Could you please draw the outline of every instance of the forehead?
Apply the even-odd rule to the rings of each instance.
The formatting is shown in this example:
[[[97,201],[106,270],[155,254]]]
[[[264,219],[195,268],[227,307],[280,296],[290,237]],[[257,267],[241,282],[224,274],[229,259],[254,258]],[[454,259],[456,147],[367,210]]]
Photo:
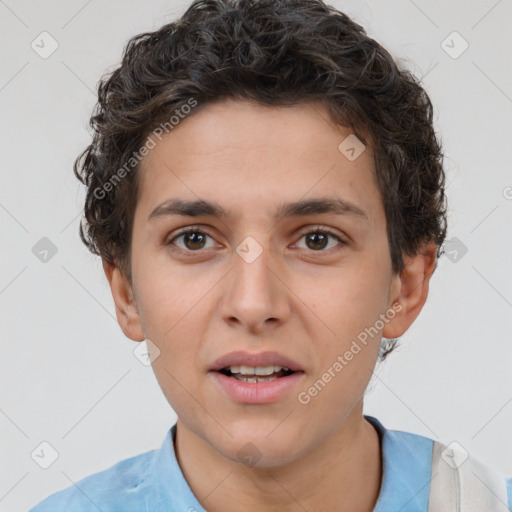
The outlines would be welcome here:
[[[179,197],[190,200],[207,199],[241,209],[246,205],[258,202],[261,211],[267,203],[273,202],[273,214],[276,202],[295,201],[309,197],[341,197],[359,206],[373,216],[383,212],[374,174],[372,147],[357,146],[357,151],[364,150],[356,159],[348,159],[343,141],[352,141],[354,136],[350,129],[334,123],[326,107],[320,102],[301,103],[290,107],[265,106],[252,102],[229,99],[198,106],[189,117],[185,118],[159,141],[153,137],[157,144],[141,162],[138,209],[149,215],[153,208],[170,197]]]

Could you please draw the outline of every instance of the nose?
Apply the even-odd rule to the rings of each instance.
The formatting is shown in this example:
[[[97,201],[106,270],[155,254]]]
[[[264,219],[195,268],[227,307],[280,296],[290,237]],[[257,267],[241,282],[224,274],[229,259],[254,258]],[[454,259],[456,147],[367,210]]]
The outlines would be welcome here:
[[[252,239],[247,245],[241,244],[233,257],[233,267],[224,280],[223,296],[221,300],[221,312],[223,319],[233,327],[237,327],[255,335],[262,334],[266,331],[275,329],[287,321],[291,314],[290,297],[291,293],[279,271],[279,263],[272,257],[271,250],[263,248]],[[258,252],[257,258],[253,259]]]

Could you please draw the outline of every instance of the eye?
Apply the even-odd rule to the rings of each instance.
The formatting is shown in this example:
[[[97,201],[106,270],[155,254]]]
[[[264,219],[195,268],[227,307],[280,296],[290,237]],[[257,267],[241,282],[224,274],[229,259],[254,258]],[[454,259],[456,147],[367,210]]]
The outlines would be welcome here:
[[[199,252],[203,249],[213,248],[217,245],[211,236],[194,226],[190,226],[180,231],[165,244],[168,245],[173,245],[182,251],[190,253],[193,252]],[[329,244],[330,239],[335,241],[334,247],[346,245],[346,242],[331,230],[327,228],[319,226],[302,234],[300,239],[305,239],[306,247],[300,247],[299,244],[294,245],[300,249],[311,250],[315,252],[326,252],[330,249]],[[209,247],[206,243],[209,238],[211,241]]]
[[[184,229],[171,239],[167,243],[167,245],[174,244],[180,249],[187,252],[196,252],[202,249],[209,248],[205,246],[207,238],[211,239],[213,242],[213,238],[207,234],[194,227],[190,227]],[[174,242],[180,239],[182,239],[184,246],[180,246],[180,245]],[[211,247],[215,247],[215,243],[209,246]]]
[[[307,232],[302,235],[300,239],[305,238],[306,248],[312,250],[316,252],[328,252],[324,249],[329,245],[329,238],[334,239],[338,244],[336,245],[343,246],[347,243],[343,240],[336,234],[327,228],[318,227],[313,230]],[[333,247],[328,247],[329,249]]]

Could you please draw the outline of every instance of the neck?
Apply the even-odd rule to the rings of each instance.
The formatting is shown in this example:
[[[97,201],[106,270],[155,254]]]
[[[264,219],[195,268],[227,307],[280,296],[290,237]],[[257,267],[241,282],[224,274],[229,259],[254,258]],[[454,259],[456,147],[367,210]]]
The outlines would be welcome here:
[[[380,442],[375,428],[362,417],[362,405],[353,411],[338,431],[305,455],[279,467],[264,468],[258,467],[247,467],[224,456],[178,421],[175,449],[178,462],[190,487],[204,508],[209,512],[228,512],[246,509],[256,512],[288,512],[300,510],[331,511],[335,508],[339,512],[372,512],[380,491],[382,471]]]

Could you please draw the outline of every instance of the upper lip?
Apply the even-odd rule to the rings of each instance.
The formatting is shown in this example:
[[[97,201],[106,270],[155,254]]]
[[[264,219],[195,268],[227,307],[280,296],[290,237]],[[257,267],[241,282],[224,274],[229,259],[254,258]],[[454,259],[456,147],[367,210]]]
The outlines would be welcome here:
[[[224,355],[215,360],[210,369],[210,371],[216,371],[233,366],[239,366],[244,365],[254,367],[274,365],[284,367],[294,371],[303,371],[301,366],[295,361],[279,353],[270,351],[255,353],[244,351],[235,351]]]

